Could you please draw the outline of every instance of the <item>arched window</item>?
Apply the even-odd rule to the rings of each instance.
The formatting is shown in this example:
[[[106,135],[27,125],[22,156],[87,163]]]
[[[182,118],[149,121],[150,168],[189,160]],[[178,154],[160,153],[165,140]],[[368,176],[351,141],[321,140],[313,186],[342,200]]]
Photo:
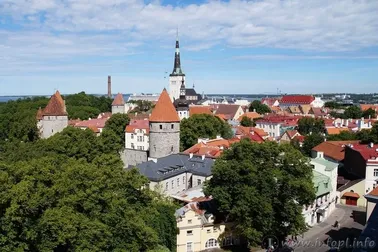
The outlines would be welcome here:
[[[206,242],[205,247],[206,248],[211,248],[218,247],[218,241],[215,239],[210,239]]]

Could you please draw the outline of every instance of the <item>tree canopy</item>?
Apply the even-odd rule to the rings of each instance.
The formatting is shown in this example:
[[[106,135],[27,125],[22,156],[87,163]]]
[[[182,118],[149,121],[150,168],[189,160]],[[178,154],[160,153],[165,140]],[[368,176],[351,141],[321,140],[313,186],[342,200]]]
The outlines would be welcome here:
[[[303,135],[307,135],[311,133],[324,133],[325,131],[325,125],[324,120],[316,118],[308,117],[303,117],[298,120],[298,129],[299,133]]]
[[[270,113],[271,111],[271,110],[267,105],[263,104],[258,100],[253,100],[255,101],[252,101],[249,107],[249,111],[253,111],[257,112],[257,113],[262,115],[266,113]]]
[[[327,101],[329,102],[325,102],[324,107],[332,109],[338,109],[342,107],[343,106],[335,101]]]
[[[125,129],[128,124],[129,124],[130,120],[128,115],[124,114],[116,113],[111,116],[106,123],[102,133],[101,136],[110,143],[112,141],[117,145],[116,149],[120,150],[124,147],[125,143]]]
[[[165,248],[175,252],[176,246],[176,224],[174,216],[174,206],[146,188],[148,180],[133,169],[125,170],[116,149],[109,145],[104,148],[101,136],[97,137],[93,131],[69,127],[47,139],[41,139],[34,142],[8,142],[0,148],[0,247],[4,251],[144,251]]]
[[[240,122],[240,125],[246,127],[251,127],[255,126],[255,125],[254,121],[250,118],[246,116],[243,116]]]
[[[311,134],[305,137],[302,148],[302,151],[304,155],[311,156],[311,151],[314,147],[318,145],[324,141],[324,137],[320,134],[318,133],[314,133],[316,134]]]
[[[215,116],[206,114],[196,114],[181,121],[180,130],[180,139],[181,149],[185,150],[189,148],[198,142],[198,138],[208,138],[212,139],[219,135],[226,139],[231,138],[233,134],[230,126],[225,122],[221,119]]]
[[[354,106],[351,106],[345,109],[344,114],[345,118],[356,119],[360,119],[363,115],[362,111],[361,110],[358,106],[352,105]]]
[[[137,107],[133,109],[130,113],[143,113],[151,111],[154,107],[155,106],[151,101],[139,100],[131,100],[130,103],[133,103],[137,105]]]
[[[247,138],[233,145],[233,148],[226,150],[220,158],[216,160],[212,170],[213,176],[204,189],[205,194],[213,196],[217,207],[216,216],[217,220],[226,218],[235,223],[230,232],[237,234],[248,240],[251,245],[260,245],[261,240],[264,236],[273,235],[282,239],[290,234],[298,234],[306,229],[302,213],[303,206],[312,203],[315,198],[315,192],[312,180],[312,169],[307,160],[301,153],[290,145],[286,144],[279,145],[272,142],[268,142],[260,144],[250,142]]]

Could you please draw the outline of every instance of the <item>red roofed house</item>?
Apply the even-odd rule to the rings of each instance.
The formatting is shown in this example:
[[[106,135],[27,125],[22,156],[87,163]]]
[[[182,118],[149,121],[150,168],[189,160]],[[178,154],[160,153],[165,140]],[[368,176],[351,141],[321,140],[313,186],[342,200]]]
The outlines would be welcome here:
[[[362,111],[365,111],[371,108],[373,110],[376,112],[378,112],[378,105],[376,104],[360,104],[360,107]]]
[[[228,120],[232,120],[234,121],[238,120],[239,117],[245,113],[240,105],[230,104],[218,104],[216,105],[215,106],[215,115],[219,116],[224,119]]]
[[[345,146],[345,150],[344,167],[347,173],[356,177],[356,178],[363,179],[364,181],[363,191],[355,192],[361,197],[366,194],[370,192],[377,187],[378,181],[378,144],[357,144],[359,143]],[[366,206],[366,200],[364,200],[364,206]]]
[[[240,139],[232,140],[227,140],[219,137],[219,138],[209,140],[207,139],[199,139],[197,144],[193,145],[193,146],[183,152],[183,153],[187,154],[200,155],[200,156],[204,155],[211,158],[216,158],[220,156],[224,149],[228,149],[232,143],[240,141]]]
[[[47,138],[61,131],[68,126],[68,115],[66,111],[66,107],[65,102],[59,92],[58,90],[54,95],[52,95],[46,107],[43,109],[40,108],[37,113],[37,126],[40,132],[41,138]]]
[[[247,138],[251,140],[253,142],[261,143],[265,141],[268,137],[268,134],[262,130],[257,128],[251,127],[235,126],[236,130],[235,134],[238,139]]]
[[[281,135],[280,139],[280,143],[288,143],[292,141],[296,136],[301,136],[301,134],[296,130],[287,130]]]
[[[270,107],[277,107],[279,106],[279,102],[280,98],[272,97],[265,97],[267,98],[262,98],[261,103],[266,105]]]
[[[291,106],[306,105],[310,105],[313,107],[323,107],[324,105],[324,101],[321,100],[321,98],[312,96],[313,95],[286,95],[282,97],[279,103],[279,106],[283,109],[285,109]]]
[[[211,110],[211,108],[210,106],[194,105],[190,105],[189,108],[189,116],[191,116],[197,114],[207,114],[211,115],[213,114]]]
[[[286,130],[293,129],[297,126],[299,118],[300,117],[291,116],[269,115],[270,116],[265,116],[265,117],[256,121],[256,128],[259,128],[263,130],[269,134],[269,136],[277,140],[280,138],[280,137]]]
[[[135,149],[144,151],[148,151],[149,149],[149,121],[147,120],[132,120],[129,125],[126,126],[125,133],[125,148],[130,149]]]
[[[243,114],[238,118],[238,121],[240,121],[244,118],[242,117],[246,117],[252,120],[263,117],[258,113],[256,112],[247,112]]]
[[[106,121],[110,118],[106,118],[100,118],[92,119],[76,122],[73,126],[77,128],[86,129],[88,129],[87,128],[92,130],[98,135],[100,135],[102,133],[104,126],[105,128]]]

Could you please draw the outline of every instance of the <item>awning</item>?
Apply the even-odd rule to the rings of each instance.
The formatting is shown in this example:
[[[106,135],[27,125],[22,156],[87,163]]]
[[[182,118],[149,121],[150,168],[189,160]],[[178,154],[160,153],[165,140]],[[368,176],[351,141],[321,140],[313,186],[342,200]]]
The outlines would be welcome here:
[[[352,192],[348,192],[344,193],[342,197],[349,197],[356,198],[360,198],[359,194]]]

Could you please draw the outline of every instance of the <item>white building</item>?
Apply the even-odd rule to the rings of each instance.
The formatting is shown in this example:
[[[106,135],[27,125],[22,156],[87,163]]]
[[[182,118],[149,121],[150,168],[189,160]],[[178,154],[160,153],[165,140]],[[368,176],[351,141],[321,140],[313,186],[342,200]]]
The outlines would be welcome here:
[[[185,75],[181,68],[180,52],[179,47],[179,42],[178,37],[177,35],[176,42],[176,49],[175,54],[174,67],[172,72],[169,77],[169,95],[172,101],[172,103],[175,99],[179,99],[180,95],[180,91],[181,85],[184,80],[185,83]]]
[[[128,126],[126,126],[125,135],[125,148],[128,149],[147,151],[149,150],[149,121],[147,120],[132,120]]]

